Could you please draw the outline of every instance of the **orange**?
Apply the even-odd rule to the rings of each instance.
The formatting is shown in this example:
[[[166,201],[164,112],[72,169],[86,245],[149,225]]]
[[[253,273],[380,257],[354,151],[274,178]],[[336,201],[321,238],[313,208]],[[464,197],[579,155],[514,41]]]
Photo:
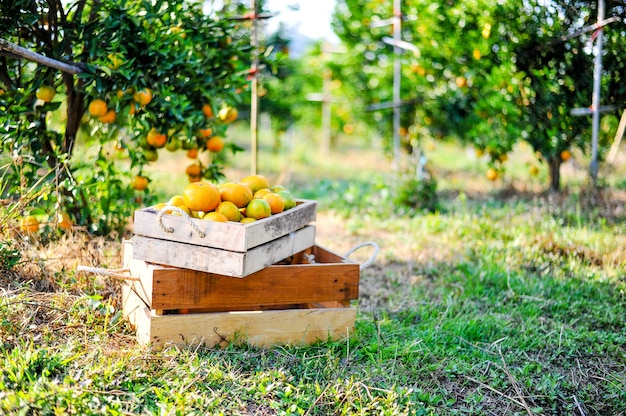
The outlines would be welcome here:
[[[498,179],[499,175],[497,171],[493,168],[489,168],[486,173],[487,179],[491,180],[489,181],[494,181]]]
[[[215,153],[222,151],[224,147],[224,141],[221,137],[217,136],[213,136],[207,141],[206,146],[207,149],[212,152],[217,152]]]
[[[572,155],[570,151],[568,150],[563,150],[560,155],[563,162],[568,161],[571,157]]]
[[[143,154],[145,158],[148,162],[154,162],[158,160],[158,155],[159,157],[157,150],[153,148],[147,148],[142,151]]]
[[[136,175],[131,182],[131,188],[136,189],[134,190],[142,191],[146,189],[148,185],[149,181],[148,178],[140,175]]]
[[[252,218],[256,219],[260,219],[268,217],[271,215],[271,207],[267,200],[261,199],[254,199],[246,206],[246,216]]]
[[[211,105],[209,104],[204,104],[202,108],[202,111],[206,118],[213,118],[214,116],[213,110]]]
[[[165,146],[166,149],[173,152],[179,150],[182,146],[182,142],[180,138],[176,137],[170,137]]]
[[[183,196],[181,195],[174,195],[168,200],[167,205],[175,206],[180,207],[185,205]]]
[[[189,176],[201,176],[202,172],[202,168],[199,163],[194,163],[187,166],[185,173]]]
[[[285,190],[283,190],[283,191],[276,192],[283,198],[284,202],[284,209],[285,211],[289,209],[294,208],[297,204],[297,203],[294,197],[289,191]]]
[[[116,114],[115,110],[111,109],[110,109],[102,116],[98,117],[99,121],[100,121],[106,124],[111,124],[115,122],[116,118]]]
[[[54,97],[56,93],[56,91],[53,87],[46,85],[44,85],[37,89],[36,93],[36,97],[41,100],[45,102],[51,102]]]
[[[232,122],[235,121],[238,116],[238,111],[236,108],[229,106],[224,106],[218,113],[218,119],[222,122],[227,124]]]
[[[73,224],[71,220],[67,214],[63,212],[58,212],[57,215],[56,224],[57,222],[57,227],[61,229],[68,230],[72,228]]]
[[[198,155],[198,149],[196,148],[192,148],[187,151],[187,157],[191,159],[196,159]]]
[[[201,181],[202,177],[199,175],[188,175],[188,180],[190,183],[197,182]]]
[[[532,164],[529,168],[529,172],[531,176],[537,176],[539,173],[539,168],[537,166],[533,165]]]
[[[228,222],[228,218],[219,212],[213,211],[205,214],[202,218],[204,220],[208,220],[218,222]]]
[[[213,132],[211,128],[204,128],[198,130],[198,136],[201,138],[207,139],[211,136]]]
[[[152,146],[156,148],[159,148],[164,147],[167,142],[167,135],[163,134],[158,131],[154,127],[148,132],[147,137],[147,143]]]
[[[228,220],[236,222],[240,221],[242,216],[240,210],[239,212],[239,207],[230,201],[222,201],[216,209],[216,212],[223,214]]]
[[[137,111],[137,107],[136,103],[131,103],[129,107],[129,113],[130,115],[134,115]]]
[[[143,89],[136,91],[133,95],[133,100],[138,103],[141,107],[148,105],[151,101],[153,97],[153,95],[151,89],[147,88],[143,88]]]
[[[245,217],[240,220],[240,223],[245,224],[251,223],[256,221],[256,219],[254,218],[249,217]]]
[[[93,117],[99,117],[104,116],[107,112],[108,110],[106,102],[102,99],[99,99],[99,98],[94,100],[89,104],[88,109],[89,114]]]
[[[272,192],[271,190],[267,188],[262,188],[264,189],[259,189],[259,190],[255,192],[253,198],[256,199],[263,199],[263,197],[267,194]]]
[[[20,222],[20,228],[23,232],[28,233],[33,233],[37,231],[38,231],[40,223],[38,219],[33,216],[29,215],[27,216],[22,218]]]
[[[186,206],[193,211],[201,211],[208,212],[214,210],[218,205],[221,202],[219,189],[214,185],[208,182],[199,181],[197,182],[192,182],[186,186],[183,192],[183,197]]]
[[[271,211],[271,214],[276,214],[280,213],[284,211],[285,203],[281,196],[276,193],[271,192],[263,196],[263,199],[269,203]]]
[[[266,188],[270,189],[270,185],[268,179],[262,175],[250,175],[244,178],[241,181],[249,186],[254,195],[258,190]]]
[[[230,183],[226,183],[220,186],[220,192],[222,201],[229,201],[234,203],[238,208],[242,208],[248,205],[248,203],[252,200],[253,196],[251,191],[246,185],[239,183]]]

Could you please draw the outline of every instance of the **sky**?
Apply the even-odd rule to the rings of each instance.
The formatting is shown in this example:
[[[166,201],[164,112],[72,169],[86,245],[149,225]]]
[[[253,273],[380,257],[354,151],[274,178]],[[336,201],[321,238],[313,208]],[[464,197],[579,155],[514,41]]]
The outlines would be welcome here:
[[[335,4],[335,0],[267,0],[265,10],[278,14],[267,21],[267,26],[268,32],[273,33],[278,27],[280,22],[284,22],[287,29],[294,29],[303,35],[312,39],[325,39],[332,42],[337,40],[331,28],[330,23]]]

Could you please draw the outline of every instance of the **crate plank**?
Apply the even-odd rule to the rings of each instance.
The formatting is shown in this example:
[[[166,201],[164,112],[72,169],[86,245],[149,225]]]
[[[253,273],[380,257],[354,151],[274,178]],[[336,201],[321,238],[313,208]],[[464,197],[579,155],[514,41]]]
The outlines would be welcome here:
[[[268,347],[279,344],[310,344],[319,340],[340,339],[352,332],[355,324],[356,308],[316,308],[312,309],[230,312],[201,314],[152,316],[151,320],[149,341],[151,346],[158,348],[170,343],[179,344],[203,344],[209,347],[224,346],[231,342],[245,342],[255,346]],[[145,331],[139,341],[145,344]]]
[[[198,271],[213,273],[234,277],[244,277],[267,267],[313,245],[315,238],[315,226],[310,225],[242,253],[172,241],[163,240],[135,235],[133,239],[133,257],[138,260]]]
[[[194,245],[214,248],[237,252],[244,252],[288,234],[305,226],[316,220],[316,201],[304,200],[297,200],[297,206],[289,210],[249,224],[243,224],[232,222],[222,223],[195,219],[191,219],[205,234],[204,239],[194,232],[186,219],[180,216],[172,215],[164,215],[162,219],[164,225],[175,230],[171,233],[165,232],[158,225],[157,219],[158,211],[150,207],[136,210],[134,216],[134,234],[152,238],[186,243]]]

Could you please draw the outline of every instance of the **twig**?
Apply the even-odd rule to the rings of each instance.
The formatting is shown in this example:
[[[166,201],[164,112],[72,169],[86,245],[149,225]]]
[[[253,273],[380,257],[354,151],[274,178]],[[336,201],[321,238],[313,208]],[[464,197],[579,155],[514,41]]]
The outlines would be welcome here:
[[[574,403],[579,412],[580,412],[581,416],[586,416],[586,415],[582,408],[580,403],[578,401],[576,396],[572,396],[574,401]]]
[[[512,385],[516,392],[524,408],[528,414],[532,416],[533,412],[532,411],[523,397],[521,389],[519,385],[515,379],[510,372],[502,354],[501,350],[498,346],[498,350],[503,366],[503,370],[507,376]]]

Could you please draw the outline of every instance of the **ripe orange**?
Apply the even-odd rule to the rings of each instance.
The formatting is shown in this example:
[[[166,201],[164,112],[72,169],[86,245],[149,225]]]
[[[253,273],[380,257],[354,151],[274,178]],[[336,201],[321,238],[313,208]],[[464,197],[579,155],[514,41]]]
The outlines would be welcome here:
[[[230,201],[222,201],[216,209],[216,212],[223,214],[229,221],[239,222],[242,216],[237,205]]]
[[[253,198],[256,199],[263,199],[263,197],[267,194],[272,192],[271,190],[267,188],[262,188],[264,189],[260,189],[256,192],[254,194]]]
[[[89,104],[88,109],[89,114],[93,117],[99,117],[103,116],[107,113],[108,109],[106,102],[102,99],[99,99],[99,98],[94,100]]]
[[[252,192],[249,187],[244,184],[238,183],[233,183],[231,182],[220,185],[220,192],[222,201],[229,201],[234,203],[238,208],[242,208],[248,205],[248,203],[252,200],[253,196]]]
[[[250,175],[244,178],[241,181],[249,186],[254,195],[258,190],[266,188],[270,188],[270,185],[268,179],[262,175]]]
[[[56,93],[56,91],[53,87],[46,85],[39,87],[36,92],[36,97],[41,100],[45,102],[51,102],[54,97]]]
[[[20,221],[20,228],[23,232],[28,233],[33,233],[37,231],[38,231],[40,223],[38,219],[31,215],[27,215],[29,216],[23,217]]]
[[[143,88],[143,89],[136,91],[133,95],[133,100],[138,103],[141,107],[148,105],[151,101],[153,97],[153,96],[152,92],[150,88]]]
[[[246,206],[246,216],[252,218],[256,219],[260,219],[268,217],[271,215],[271,209],[270,205],[267,200],[261,199],[254,199]]]
[[[191,159],[196,159],[198,156],[198,149],[196,148],[192,148],[187,151],[187,157]]]
[[[570,151],[568,150],[563,150],[560,155],[563,162],[568,161],[571,157],[572,155]]]
[[[276,214],[280,213],[284,211],[285,203],[281,196],[276,193],[271,192],[263,196],[263,199],[269,203],[271,210],[271,214]]]
[[[137,175],[132,179],[131,184],[131,188],[136,189],[134,190],[142,191],[146,189],[148,185],[149,181],[148,178],[140,175]]]
[[[228,218],[224,215],[221,213],[214,211],[212,211],[207,213],[201,218],[204,220],[208,220],[218,222],[228,222]]]
[[[256,221],[256,219],[254,218],[249,217],[245,217],[240,220],[240,223],[245,224],[251,223]]]
[[[156,148],[160,148],[164,146],[167,142],[167,135],[163,134],[158,131],[154,127],[148,132],[147,137],[147,143],[152,146]]]
[[[207,139],[211,136],[213,132],[211,128],[204,128],[198,130],[198,136],[201,138]]]
[[[289,209],[294,208],[297,204],[297,203],[293,195],[289,191],[285,190],[283,190],[283,191],[276,192],[283,198],[284,202],[284,209],[285,211]]]
[[[185,205],[183,196],[181,195],[174,195],[168,200],[167,205],[170,205],[180,207]]]
[[[498,179],[499,175],[497,171],[493,168],[489,168],[486,173],[487,179],[491,180],[489,181],[494,181]]]
[[[218,113],[218,119],[222,122],[226,124],[230,123],[234,121],[235,121],[238,116],[238,110],[235,108],[230,106],[226,106],[221,109]]]
[[[202,172],[202,168],[199,163],[194,163],[187,166],[185,173],[189,176],[201,176]]]
[[[213,110],[211,105],[209,104],[204,104],[202,108],[202,111],[206,118],[213,118],[214,116]]]
[[[202,211],[206,212],[213,211],[221,201],[219,188],[209,182],[199,181],[197,182],[192,182],[185,187],[183,194],[184,201],[186,206],[193,211]]]
[[[111,109],[110,109],[102,116],[98,117],[99,121],[100,121],[106,124],[111,124],[115,122],[116,118],[116,114],[115,110]]]
[[[224,147],[224,141],[221,137],[217,136],[213,136],[207,141],[206,146],[207,149],[212,152],[217,152],[215,153],[222,151]]]
[[[72,228],[73,224],[71,220],[67,214],[63,212],[58,212],[56,218],[56,223],[57,227],[61,229],[68,230]]]
[[[529,172],[531,176],[537,176],[539,173],[539,168],[535,165],[531,165],[529,168]]]

